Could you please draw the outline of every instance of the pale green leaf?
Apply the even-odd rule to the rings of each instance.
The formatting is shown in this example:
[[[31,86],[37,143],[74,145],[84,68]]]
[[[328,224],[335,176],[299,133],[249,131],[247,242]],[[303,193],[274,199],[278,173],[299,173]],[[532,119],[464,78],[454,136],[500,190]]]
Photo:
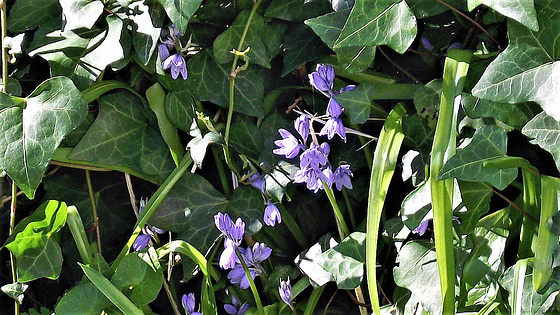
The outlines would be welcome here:
[[[163,282],[163,274],[161,269],[155,270],[136,254],[129,254],[120,262],[114,274],[111,278],[111,281],[118,289],[125,290],[125,293],[135,305],[147,305],[155,299],[161,289]]]
[[[365,251],[365,244],[366,234],[361,232],[354,232],[345,238],[341,243],[330,249],[322,253],[317,259],[317,263],[327,271],[333,275],[339,289],[344,289],[348,290],[356,288],[361,282],[364,273]]]
[[[537,115],[523,127],[522,132],[525,136],[533,139],[532,143],[536,144],[551,154],[555,162],[558,169],[560,169],[560,148],[558,144],[560,140],[560,122],[547,115],[544,112]]]
[[[91,29],[104,10],[104,4],[99,0],[60,0],[60,5],[62,8],[62,12],[63,20],[65,21],[63,29],[66,31],[81,28]]]
[[[533,0],[467,0],[468,6],[468,10],[471,11],[482,4],[487,6],[495,10],[503,15],[513,19],[519,22],[534,31],[538,31],[539,27]]]
[[[197,10],[202,2],[202,0],[157,0],[162,6],[173,23],[177,28],[181,34],[185,34],[189,20],[194,14]]]
[[[62,315],[83,315],[98,314],[102,312],[102,310],[109,307],[111,303],[97,288],[92,282],[86,282],[78,285],[69,290],[60,300],[55,307],[55,313]]]

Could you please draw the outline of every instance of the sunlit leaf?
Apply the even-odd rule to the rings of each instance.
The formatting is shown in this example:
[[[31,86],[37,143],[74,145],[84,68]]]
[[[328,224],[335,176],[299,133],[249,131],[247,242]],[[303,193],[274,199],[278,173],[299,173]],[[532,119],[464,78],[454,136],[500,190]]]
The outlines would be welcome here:
[[[60,3],[64,20],[65,21],[64,28],[65,31],[80,28],[92,28],[95,23],[101,14],[103,13],[104,5],[100,0],[61,0]]]
[[[500,13],[517,21],[534,31],[538,31],[539,27],[536,14],[533,0],[468,0],[468,10],[471,11],[475,9],[479,5],[483,4],[499,12]]]
[[[533,138],[532,143],[537,144],[546,151],[550,152],[556,163],[557,168],[560,169],[560,148],[558,145],[558,140],[560,136],[560,123],[552,117],[543,112],[537,115],[522,128],[522,133],[528,137]]]
[[[202,0],[189,0],[185,1],[177,0],[157,0],[163,7],[167,13],[167,14],[173,23],[178,29],[181,34],[185,34],[189,20],[197,10],[201,4]]]
[[[339,289],[354,289],[360,284],[364,273],[365,251],[365,233],[359,232],[354,232],[347,237],[338,245],[322,253],[318,258],[318,264],[333,275]]]

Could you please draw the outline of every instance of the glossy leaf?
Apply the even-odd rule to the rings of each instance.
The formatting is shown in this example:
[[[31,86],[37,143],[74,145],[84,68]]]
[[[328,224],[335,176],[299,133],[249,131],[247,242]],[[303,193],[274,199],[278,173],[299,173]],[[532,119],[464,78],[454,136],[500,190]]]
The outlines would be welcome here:
[[[463,96],[461,101],[467,115],[471,118],[491,117],[501,121],[515,128],[521,128],[533,117],[541,110],[536,104],[530,102],[526,103],[511,104],[507,103],[499,103],[487,100],[477,98],[469,94]]]
[[[29,285],[24,283],[16,282],[14,283],[6,284],[1,287],[2,292],[3,292],[15,300],[20,304],[22,304],[24,298],[24,294],[27,289],[28,289]]]
[[[137,97],[128,92],[122,91],[105,95],[99,99],[99,114],[95,121],[82,140],[72,151],[69,158],[112,165],[122,165],[130,167],[142,173],[158,176],[163,179],[170,173],[174,166],[173,161],[166,145],[158,131],[149,125],[147,120],[143,113],[143,109]]]
[[[408,0],[406,1],[410,8],[418,19],[434,16],[449,10],[448,7],[436,2],[429,2],[429,3],[425,0]],[[466,6],[464,0],[446,0],[445,2],[461,10],[466,10]]]
[[[60,3],[62,10],[63,17],[65,22],[63,30],[65,31],[83,28],[91,29],[99,17],[103,13],[104,5],[100,0],[61,0]]]
[[[339,94],[335,98],[344,109],[353,124],[363,124],[369,119],[372,107],[373,97],[375,90],[374,85],[368,82],[363,82],[353,90]]]
[[[193,121],[194,113],[194,106],[195,106],[193,98],[188,92],[171,92],[166,95],[165,102],[165,111],[169,119],[177,128],[182,130],[186,132],[189,132],[191,125]]]
[[[365,241],[366,237],[365,233],[359,232],[354,232],[347,237],[338,245],[322,253],[318,258],[318,264],[333,275],[339,289],[353,289],[360,285],[364,273],[365,251]]]
[[[473,95],[480,98],[505,103],[517,103],[533,101],[538,103],[548,115],[560,121],[560,111],[557,105],[560,99],[560,91],[557,84],[560,71],[558,59],[560,59],[560,49],[558,49],[558,39],[560,35],[557,31],[560,26],[560,8],[556,4],[556,0],[543,0],[536,3],[537,15],[539,19],[540,28],[538,32],[531,31],[517,22],[508,21],[508,31],[509,45],[488,67],[472,91]]]
[[[241,154],[243,154],[256,159],[258,158],[262,150],[262,139],[259,131],[256,125],[246,120],[241,120],[232,125],[230,132],[230,145]]]
[[[466,233],[470,233],[478,223],[480,218],[490,210],[490,200],[493,194],[492,187],[485,183],[469,181],[459,181],[461,197],[468,211],[457,213],[457,215],[461,221],[460,230]]]
[[[78,126],[85,119],[87,112],[87,103],[70,79],[63,77],[55,77],[44,82],[39,86],[25,99],[16,99],[22,104],[13,104],[13,101],[4,100],[0,106],[0,132],[3,136],[0,142],[0,169],[5,170],[29,198],[33,198],[35,192],[41,181],[48,164],[56,149],[60,144],[66,134]],[[7,97],[3,93],[2,98]]]
[[[517,169],[501,169],[485,167],[484,162],[498,157],[502,157],[506,155],[507,143],[507,137],[506,133],[502,128],[494,126],[486,126],[477,130],[473,136],[472,140],[465,148],[457,150],[457,153],[448,160],[443,167],[438,175],[438,179],[444,179],[454,177],[461,180],[480,181],[488,182],[497,188],[501,190],[511,183],[517,175]]]
[[[145,3],[139,2],[135,2],[129,6],[129,9],[136,13],[129,16],[133,26],[132,29],[132,44],[136,53],[142,62],[147,65],[156,49],[160,35],[163,22],[165,15],[159,6],[150,9]]]
[[[416,36],[416,19],[405,1],[385,0],[365,0],[356,2],[341,33],[333,48],[338,48],[352,46],[370,46],[387,45],[400,53],[404,53]]]
[[[181,34],[185,34],[189,20],[192,17],[199,7],[202,1],[203,0],[190,0],[186,1],[174,0],[158,0],[167,13],[172,22],[177,28]]]
[[[13,233],[4,246],[13,253],[17,263],[17,280],[22,283],[34,280],[43,277],[51,279],[57,279],[61,271],[62,265],[62,253],[56,235],[66,222],[66,212],[67,208],[66,203],[53,200],[44,203],[28,217],[22,220],[15,228]]]
[[[134,304],[138,306],[143,305],[147,305],[155,299],[161,289],[163,282],[163,274],[161,269],[154,270],[149,264],[137,255],[133,254],[129,254],[122,260],[111,279],[111,282],[118,288],[122,290],[124,289],[126,294]]]
[[[469,11],[473,10],[480,5],[483,4],[512,19],[522,24],[533,31],[538,31],[539,27],[536,14],[533,0],[468,0],[467,2]]]
[[[337,243],[331,235],[327,234],[322,237],[313,245],[308,249],[302,252],[295,258],[294,262],[301,272],[307,276],[314,287],[323,286],[328,282],[334,280],[334,276],[319,265],[319,256],[331,248],[335,247]]]
[[[58,0],[46,0],[41,3],[41,5],[37,5],[36,0],[19,0],[13,4],[9,12],[7,23],[8,30],[13,33],[17,33],[36,28],[46,22],[52,20],[53,16],[59,17],[61,13],[61,8]]]
[[[56,314],[67,315],[85,315],[101,313],[104,309],[109,307],[111,303],[97,288],[92,282],[86,282],[78,285],[69,290],[60,300],[55,307]]]
[[[251,186],[240,186],[235,189],[227,207],[227,211],[232,218],[234,219],[240,216],[246,225],[245,230],[247,235],[251,235],[257,233],[263,226],[263,217],[265,206],[261,193],[259,190]]]
[[[558,138],[560,135],[560,123],[552,117],[543,112],[537,115],[522,128],[522,133],[528,137],[533,139],[532,143],[536,144],[551,154],[554,159],[557,168],[560,169],[560,148],[558,145]]]
[[[282,77],[287,75],[303,63],[317,59],[320,55],[328,54],[330,50],[324,44],[318,36],[314,33],[312,29],[307,26],[301,24],[297,24],[291,26],[288,30],[284,39],[284,65],[282,73]]]
[[[327,1],[316,1],[294,0],[273,0],[267,8],[265,12],[265,17],[275,18],[283,20],[297,22],[323,14],[328,13],[331,9]]]

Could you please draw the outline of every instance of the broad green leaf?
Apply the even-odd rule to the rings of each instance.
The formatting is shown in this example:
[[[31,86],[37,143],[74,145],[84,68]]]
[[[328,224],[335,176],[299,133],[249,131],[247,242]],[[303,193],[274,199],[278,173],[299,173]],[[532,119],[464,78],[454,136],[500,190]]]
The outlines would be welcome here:
[[[163,284],[163,274],[161,269],[156,270],[136,254],[129,254],[121,261],[110,281],[119,289],[124,290],[125,295],[137,306],[146,305],[153,301],[157,296]]]
[[[558,44],[560,21],[560,8],[555,0],[545,0],[535,2],[540,28],[538,32],[531,31],[515,21],[508,21],[508,31],[509,45],[488,67],[478,82],[472,90],[472,94],[477,97],[503,103],[518,103],[530,101],[537,102],[548,115],[560,121],[560,109],[557,105],[560,100],[560,89],[557,88],[560,75],[560,51]]]
[[[405,1],[385,0],[357,0],[341,33],[333,48],[338,48],[352,46],[370,46],[387,45],[399,53],[404,53],[408,48],[416,36],[416,19]]]
[[[158,0],[158,1],[163,7],[167,13],[172,22],[178,29],[181,34],[185,34],[189,20],[197,10],[201,4],[202,0]]]
[[[60,300],[55,307],[55,313],[62,315],[82,315],[99,314],[105,309],[111,306],[111,302],[101,293],[93,283],[87,282],[78,285],[69,290]]]
[[[28,289],[29,285],[24,283],[16,282],[14,283],[6,284],[1,287],[2,292],[3,292],[15,300],[20,304],[22,304],[24,298],[24,294],[27,289]]]
[[[508,228],[509,224],[508,211],[504,210],[500,210],[480,220],[474,230],[473,236],[473,248],[464,264],[461,280],[464,284],[465,291],[461,292],[467,295],[467,305],[487,304],[496,298],[499,290],[498,283],[498,277],[502,275],[505,269],[504,256],[506,241],[509,234]]]
[[[513,104],[505,103],[499,103],[487,100],[480,99],[475,97],[470,94],[464,94],[461,100],[463,108],[469,117],[475,119],[477,118],[488,117],[494,118],[518,129],[522,128],[527,122],[537,114],[540,109],[536,104],[530,102],[526,103]]]
[[[28,217],[19,222],[4,246],[11,251],[16,259],[17,267],[17,280],[22,283],[34,280],[43,277],[51,279],[57,279],[60,274],[62,266],[62,253],[55,234],[61,230],[66,221],[66,213],[67,207],[64,202],[60,202],[51,200],[44,203]]]
[[[231,126],[230,135],[230,145],[241,154],[243,154],[256,159],[258,158],[262,150],[262,140],[259,131],[258,127],[253,123],[249,121],[245,120],[240,120]]]
[[[159,80],[163,85],[174,91],[180,91],[187,88],[199,101],[209,101],[227,109],[229,102],[229,76],[230,72],[229,65],[222,65],[217,63],[213,57],[211,51],[205,50],[196,55],[187,62],[190,78],[184,82],[169,82],[171,76],[166,76],[165,82]],[[250,66],[247,70],[240,72],[235,79],[234,110],[246,114],[257,117],[262,117],[264,104],[264,82],[257,66]]]
[[[330,6],[327,1],[316,1],[294,0],[273,0],[267,8],[264,15],[270,18],[275,18],[288,21],[297,22],[324,14],[331,10]]]
[[[18,106],[3,100],[0,106],[0,132],[3,136],[0,142],[0,169],[5,170],[29,198],[33,198],[35,192],[41,181],[46,168],[55,150],[59,146],[65,135],[78,126],[85,119],[87,112],[87,105],[83,97],[69,78],[61,77],[55,77],[44,82],[39,86],[25,99],[18,99],[23,103]],[[7,97],[4,93],[1,98]]]
[[[312,28],[315,33],[322,39],[324,43],[332,49],[342,30],[350,12],[350,9],[343,10],[334,12],[305,21],[305,24]],[[374,60],[376,48],[375,46],[348,46],[334,49],[337,54],[339,62],[342,68],[351,73],[359,72],[367,68]]]
[[[82,28],[91,29],[104,10],[104,4],[99,0],[59,0],[62,9],[62,13],[64,24],[63,30],[66,31]]]
[[[121,91],[103,96],[99,99],[99,114],[92,126],[81,141],[71,152],[70,158],[80,160],[111,165],[121,165],[130,167],[142,173],[150,175],[156,175],[163,179],[170,173],[174,166],[167,146],[156,129],[149,125],[144,113],[139,98],[127,91]]]
[[[422,117],[418,113],[410,116],[405,116],[403,119],[403,132],[405,135],[405,144],[410,145],[419,150],[424,154],[428,155],[433,141],[433,137],[435,132],[435,126],[429,126],[432,121]]]
[[[461,180],[478,181],[488,182],[497,188],[501,190],[508,186],[514,180],[517,175],[517,169],[513,168],[507,169],[501,169],[485,167],[483,163],[498,157],[502,157],[506,155],[507,143],[507,134],[502,128],[494,126],[484,126],[476,131],[471,141],[465,148],[457,150],[457,153],[448,160],[442,168],[438,176],[439,180],[454,177]]]
[[[480,217],[487,213],[490,209],[490,199],[493,194],[492,187],[487,184],[475,181],[459,181],[460,192],[463,201],[468,211],[456,213],[461,221],[461,225],[457,228],[466,234],[471,232],[478,223],[480,219]]]
[[[8,30],[12,33],[17,33],[32,29],[48,21],[53,19],[53,17],[60,17],[61,13],[61,8],[58,0],[43,0],[39,6],[35,0],[19,0],[15,1],[9,12],[7,22]]]
[[[471,11],[480,5],[483,4],[512,19],[513,19],[534,31],[538,31],[539,27],[536,14],[533,0],[467,0],[468,6],[468,10]]]
[[[228,204],[227,211],[232,218],[234,219],[240,216],[246,225],[245,228],[246,234],[251,235],[257,233],[263,226],[262,222],[265,207],[261,192],[257,189],[251,186],[239,186],[234,191],[231,199]]]
[[[166,95],[165,102],[165,111],[169,119],[177,128],[187,132],[190,130],[194,115],[194,108],[195,106],[193,98],[187,91],[183,92],[176,92],[172,91]]]
[[[557,168],[560,169],[560,148],[558,145],[558,137],[560,137],[560,123],[552,117],[543,112],[537,115],[523,127],[522,132],[525,136],[533,139],[532,143],[536,144],[551,154],[554,159]]]
[[[431,314],[442,314],[442,303],[439,277],[436,260],[436,255],[433,243],[424,241],[420,242],[409,242],[404,245],[398,255],[396,260],[397,266],[393,270],[394,282],[399,286],[410,290],[412,294],[411,299],[415,299],[419,301],[421,306]]]
[[[446,11],[450,8],[432,0],[406,0],[406,1],[410,8],[415,14],[416,18],[420,19],[437,15]],[[465,10],[466,6],[463,0],[446,0],[445,2],[461,10]]]
[[[289,27],[284,40],[284,65],[282,73],[282,76],[285,76],[302,64],[316,59],[322,55],[327,55],[330,51],[324,44],[320,38],[316,35],[310,27],[302,24],[296,24]]]
[[[348,290],[356,288],[361,282],[364,273],[365,251],[365,233],[359,232],[354,232],[346,237],[340,244],[322,253],[318,258],[318,264],[334,276],[336,282],[339,289],[344,289]]]
[[[313,245],[308,249],[302,252],[295,258],[294,262],[301,272],[307,276],[314,287],[324,286],[328,282],[334,280],[334,275],[324,269],[318,264],[320,255],[330,249],[338,245],[336,241],[330,234],[326,234],[319,239],[318,242]]]
[[[350,119],[353,124],[363,124],[369,119],[372,108],[372,99],[375,92],[374,85],[368,82],[363,82],[353,90],[339,94],[335,98],[344,109],[345,113],[347,113]]]
[[[234,57],[231,51],[238,48],[239,43],[250,13],[249,11],[242,11],[237,17],[233,24],[217,37],[213,45],[214,56],[216,61],[220,63],[231,63]],[[265,44],[261,36],[265,25],[263,17],[256,12],[252,19],[240,52],[244,52],[249,46],[249,50],[246,55],[250,63],[255,63],[266,68],[271,68],[270,60]]]
[[[63,75],[71,78],[79,88],[84,89],[93,83],[101,74],[106,67],[111,64],[123,59],[128,52],[129,47],[127,34],[123,32],[123,21],[115,15],[110,15],[105,18],[108,25],[108,29],[100,32],[94,30],[84,34],[79,35],[72,31],[65,32],[55,31],[46,35],[49,41],[31,51],[29,56],[39,55],[48,61],[51,67],[51,71],[53,75]]]
[[[147,65],[156,49],[160,35],[165,15],[162,11],[160,6],[153,8],[148,7],[144,2],[136,2],[130,5],[129,9],[137,14],[128,15],[132,25],[132,44],[136,54],[145,65]]]

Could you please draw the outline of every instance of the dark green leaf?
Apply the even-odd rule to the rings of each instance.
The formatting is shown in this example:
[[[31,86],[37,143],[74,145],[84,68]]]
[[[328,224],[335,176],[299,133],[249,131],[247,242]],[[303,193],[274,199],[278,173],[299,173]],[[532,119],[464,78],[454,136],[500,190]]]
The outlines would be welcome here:
[[[84,28],[91,29],[101,14],[103,13],[104,7],[103,3],[99,0],[67,0],[65,1],[60,1],[60,5],[62,8],[63,19],[65,22],[63,29],[64,31],[75,30],[73,29]]]
[[[533,0],[498,0],[500,1],[492,0],[468,0],[468,10],[471,11],[475,9],[479,5],[483,4],[512,19],[517,21],[534,31],[538,31],[539,27],[538,23]]]
[[[255,124],[250,122],[246,120],[240,120],[231,126],[230,135],[230,145],[234,148],[240,153],[256,159],[258,158],[261,152],[262,148],[262,140],[258,128]]]
[[[74,287],[66,294],[62,298],[55,307],[56,314],[67,315],[88,315],[101,313],[102,310],[109,307],[111,303],[95,286],[93,283],[89,282],[80,284]]]
[[[282,72],[282,76],[285,76],[302,64],[306,62],[314,60],[321,56],[330,52],[330,50],[314,32],[310,27],[300,24],[296,24],[289,29],[284,40],[284,67]]]
[[[62,265],[62,253],[59,245],[57,241],[53,239],[58,231],[63,227],[66,221],[66,212],[67,208],[65,203],[52,200],[42,204],[32,215],[22,220],[15,228],[13,233],[4,246],[13,253],[17,263],[17,278],[18,282],[28,282],[43,277],[51,279],[57,279],[61,271]]]
[[[450,9],[446,6],[431,0],[405,0],[415,14],[416,18],[420,19],[437,15],[446,11]],[[445,2],[461,10],[466,10],[466,6],[463,0],[446,0]]]
[[[404,53],[408,48],[416,36],[416,19],[411,11],[405,1],[385,0],[365,0],[356,2],[341,33],[333,48],[338,48],[352,46],[370,46],[387,45],[400,53]]]
[[[515,128],[520,129],[533,117],[537,114],[540,109],[536,104],[530,102],[526,103],[513,104],[505,103],[499,103],[487,100],[480,99],[475,97],[470,94],[464,94],[461,100],[464,109],[468,116],[474,119],[484,117],[491,117],[501,121]]]
[[[344,289],[348,290],[356,288],[361,282],[364,273],[365,251],[365,240],[366,234],[361,232],[354,232],[348,236],[338,245],[322,253],[318,258],[318,264],[333,275],[339,289]]]
[[[533,138],[532,143],[536,144],[551,154],[555,161],[558,169],[560,169],[560,148],[558,145],[558,138],[560,135],[560,123],[552,117],[543,112],[537,115],[522,128],[522,133],[529,138]]]
[[[261,192],[257,189],[251,186],[241,186],[235,189],[232,197],[227,207],[227,211],[234,221],[238,217],[242,218],[246,225],[245,230],[247,234],[251,235],[257,233],[263,226],[262,222],[265,206]]]
[[[0,141],[0,169],[4,169],[25,193],[28,197],[33,198],[35,191],[42,179],[43,174],[52,156],[66,134],[78,126],[84,119],[87,113],[87,105],[85,100],[69,78],[61,77],[55,77],[44,82],[31,93],[27,99],[19,99],[24,102],[25,106],[14,106],[5,101],[0,106],[0,132],[3,136],[3,141]]]
[[[163,179],[170,173],[174,166],[167,146],[156,129],[148,124],[144,116],[142,107],[139,98],[126,91],[121,91],[103,96],[99,99],[99,114],[92,126],[81,141],[72,151],[70,155],[72,159],[80,160],[111,165],[121,165],[130,167],[142,173],[150,175],[157,175]]]
[[[176,92],[172,91],[166,95],[165,104],[165,110],[168,118],[177,128],[187,132],[190,130],[194,115],[194,106],[195,106],[193,98],[188,92]]]
[[[312,1],[312,2],[301,0],[273,0],[265,12],[265,16],[268,17],[280,19],[288,21],[298,22],[303,20],[321,15],[331,11],[330,6],[327,1]]]
[[[122,290],[133,303],[139,306],[148,304],[156,298],[162,286],[163,280],[163,274],[161,269],[156,270],[136,254],[129,254],[121,261],[111,279],[111,281],[117,288]]]
[[[353,124],[363,124],[369,119],[372,107],[373,95],[375,92],[374,85],[368,82],[363,82],[353,90],[339,94],[335,98],[344,109]]]
[[[480,219],[480,217],[488,212],[490,208],[490,199],[493,194],[492,187],[487,184],[479,182],[463,181],[459,181],[459,185],[462,199],[467,209],[467,212],[461,212],[457,214],[461,221],[460,229],[466,233],[470,233],[478,223]]]
[[[555,0],[544,0],[536,2],[536,8],[540,26],[540,30],[536,32],[531,31],[522,25],[514,21],[508,21],[508,31],[509,45],[488,67],[472,91],[473,95],[477,97],[503,103],[520,103],[530,101],[538,102],[546,113],[556,119],[560,119],[560,109],[557,105],[560,100],[560,91],[557,87],[557,83],[560,69],[557,65],[560,58],[560,50],[557,45],[560,34],[557,30],[560,26],[560,9]]]
[[[470,143],[464,148],[458,150],[456,154],[449,159],[442,168],[437,179],[444,179],[454,177],[461,180],[478,181],[488,182],[497,188],[501,190],[511,183],[517,175],[517,169],[514,168],[502,169],[493,168],[484,166],[484,162],[498,157],[502,157],[506,155],[507,143],[507,134],[502,128],[495,126],[484,126],[476,131]]]
[[[61,8],[57,0],[45,0],[38,6],[36,0],[17,0],[12,6],[9,13],[7,23],[8,30],[13,33],[18,33],[35,28],[50,20],[56,19],[61,16]]]
[[[202,0],[158,0],[158,1],[163,7],[167,13],[172,22],[178,29],[181,34],[185,34],[189,20],[197,10],[201,4]]]
[[[432,145],[435,130],[435,126],[430,126],[429,123],[433,121],[421,117],[418,113],[410,116],[405,116],[403,119],[403,132],[405,135],[405,144],[410,145],[416,148],[426,152],[427,155]]]

